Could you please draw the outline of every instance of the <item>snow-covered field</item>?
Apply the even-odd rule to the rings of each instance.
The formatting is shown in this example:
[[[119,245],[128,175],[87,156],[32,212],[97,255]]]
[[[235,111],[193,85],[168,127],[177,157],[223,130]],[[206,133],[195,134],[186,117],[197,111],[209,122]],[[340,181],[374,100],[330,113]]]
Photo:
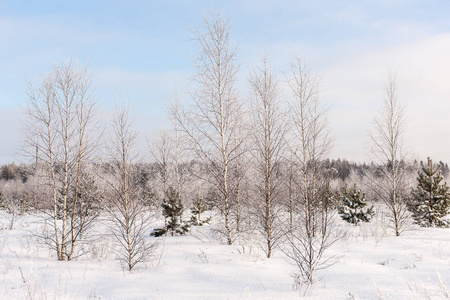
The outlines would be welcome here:
[[[139,267],[131,273],[122,269],[112,250],[112,244],[107,235],[88,245],[90,253],[74,261],[58,262],[49,248],[35,239],[31,232],[40,228],[37,216],[22,216],[15,224],[12,230],[4,229],[0,230],[0,299],[294,299],[305,296],[310,299],[444,299],[450,297],[450,229],[425,228],[413,227],[401,236],[396,238],[380,219],[356,227],[339,222],[346,231],[345,237],[332,246],[326,254],[337,256],[336,264],[319,272],[316,283],[308,289],[293,289],[293,279],[290,274],[295,271],[295,267],[287,262],[280,251],[276,251],[273,258],[267,259],[252,235],[243,236],[232,246],[221,244],[212,237],[210,226],[193,228],[191,235],[159,238],[159,246],[153,261],[146,266]],[[7,214],[0,212],[0,222],[7,223]],[[104,229],[100,224],[96,229],[100,234]]]

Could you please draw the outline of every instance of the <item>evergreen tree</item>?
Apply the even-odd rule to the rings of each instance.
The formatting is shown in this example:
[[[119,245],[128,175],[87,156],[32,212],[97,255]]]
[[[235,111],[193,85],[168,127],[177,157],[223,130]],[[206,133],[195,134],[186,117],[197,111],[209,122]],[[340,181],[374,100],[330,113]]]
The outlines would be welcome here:
[[[190,224],[194,226],[203,226],[206,222],[207,224],[211,220],[211,216],[206,219],[202,220],[201,218],[201,214],[206,211],[208,207],[206,202],[201,198],[203,197],[197,197],[197,199],[193,204],[191,211],[192,216],[191,217]]]
[[[157,198],[156,194],[150,186],[145,186],[147,187],[144,187],[141,193],[142,203],[143,201],[144,206],[151,207],[156,207]]]
[[[450,206],[450,197],[449,188],[446,183],[447,182],[442,183],[443,178],[440,165],[433,167],[432,160],[428,157],[428,164],[426,167],[421,161],[421,170],[418,171],[417,182],[418,180],[417,188],[412,191],[413,198],[409,206],[414,218],[415,222],[421,226],[426,227],[434,226],[439,227],[449,227],[449,221],[445,219],[445,218],[449,212]]]
[[[170,231],[172,236],[176,234],[184,234],[189,231],[190,227],[190,223],[181,223],[181,215],[183,211],[183,206],[181,200],[180,194],[173,187],[169,187],[167,194],[167,201],[163,201],[162,206],[163,210],[163,214],[168,220],[167,228],[158,228],[154,229],[151,235],[156,237],[164,235],[166,231]]]
[[[94,216],[98,216],[100,212],[104,201],[104,197],[96,181],[95,177],[86,173],[82,173],[80,178],[80,182],[77,191],[77,203],[75,209],[75,213],[81,217]],[[74,187],[72,190],[73,194],[71,199],[69,199],[70,207],[73,207],[74,203],[75,193]]]
[[[181,214],[183,210],[183,206],[181,202],[181,198],[179,193],[173,188],[169,187],[168,191],[167,202],[163,202],[162,206],[165,214],[168,218],[168,231],[170,229],[172,237],[176,231],[177,233],[177,229],[181,226],[180,221]]]
[[[359,188],[358,190],[355,183],[354,188],[349,188],[346,186],[342,189],[339,198],[339,204],[338,211],[342,219],[356,226],[359,222],[369,222],[374,215],[373,206],[365,210],[364,209],[367,205],[365,194]]]
[[[0,210],[7,210],[8,208],[8,204],[6,200],[3,196],[3,194],[0,190]]]

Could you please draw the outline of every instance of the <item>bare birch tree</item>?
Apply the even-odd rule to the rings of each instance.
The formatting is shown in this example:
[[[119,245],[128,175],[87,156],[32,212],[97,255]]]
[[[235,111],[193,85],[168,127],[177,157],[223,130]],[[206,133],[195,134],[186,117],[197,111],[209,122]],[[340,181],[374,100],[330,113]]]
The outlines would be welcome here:
[[[287,126],[285,122],[285,114],[280,107],[277,78],[272,69],[266,55],[262,59],[261,65],[254,69],[250,77],[250,85],[253,93],[252,114],[252,128],[254,145],[253,158],[257,177],[255,180],[258,196],[261,200],[260,209],[258,213],[266,241],[267,248],[265,248],[267,257],[270,258],[272,254],[272,250],[282,235],[282,231],[277,214],[276,210],[281,208],[280,202],[281,196],[282,180],[281,176],[277,176],[277,171],[281,166],[285,149],[285,136],[287,132]]]
[[[179,113],[181,109],[181,105],[178,100],[178,96],[176,94],[170,106],[170,113],[169,117],[172,124],[172,130],[173,151],[171,151],[171,158],[173,167],[174,179],[173,184],[180,197],[182,202],[186,202],[186,191],[185,186],[187,178],[189,174],[188,170],[185,168],[186,164],[185,158],[187,153],[186,152],[186,144],[185,140],[186,136],[184,136],[176,117]],[[184,203],[183,207],[188,207],[187,203]],[[182,213],[181,216],[182,220]]]
[[[129,117],[128,107],[125,103],[117,105],[113,121],[113,131],[114,135],[108,150],[110,155],[112,165],[114,169],[115,181],[109,183],[112,191],[111,196],[111,202],[108,208],[112,221],[112,231],[115,238],[119,245],[118,257],[121,262],[125,263],[126,267],[130,271],[139,263],[147,262],[150,259],[156,245],[145,240],[150,231],[150,214],[143,202],[139,197],[137,186],[138,175],[133,169],[133,163],[136,158],[135,150],[135,146],[137,134],[132,127],[132,121]]]
[[[299,177],[295,181],[298,188],[297,200],[300,214],[294,220],[295,225],[286,235],[287,242],[282,251],[296,264],[300,273],[295,274],[296,280],[301,280],[308,284],[313,283],[315,271],[328,265],[330,260],[322,260],[324,251],[339,238],[331,225],[331,216],[328,208],[324,205],[326,201],[323,189],[327,184],[324,170],[323,161],[331,146],[331,140],[327,126],[326,111],[319,102],[319,85],[318,80],[299,58],[296,58],[292,64],[292,75],[288,82],[293,94],[293,99],[290,107],[292,127],[290,139],[292,143],[288,146],[292,149],[293,163],[298,171]]]
[[[287,165],[285,171],[285,181],[287,192],[285,203],[288,213],[288,232],[294,228],[294,216],[298,211],[299,206],[298,195],[298,170],[294,163],[295,161],[295,157],[294,152],[291,151],[287,160]]]
[[[385,86],[385,95],[384,104],[374,122],[374,132],[370,135],[371,141],[371,145],[370,152],[374,161],[378,164],[378,171],[382,173],[382,178],[374,180],[373,184],[374,194],[386,204],[390,212],[391,222],[396,235],[399,236],[404,229],[409,218],[408,213],[407,206],[409,195],[409,190],[408,179],[405,168],[406,153],[403,144],[403,138],[405,122],[405,115],[403,106],[399,102],[397,96],[397,78],[395,73],[389,70]]]
[[[248,204],[243,195],[243,191],[249,188],[246,178],[248,169],[245,164],[246,162],[246,158],[245,153],[248,148],[244,136],[248,136],[247,134],[248,132],[244,130],[245,124],[241,123],[237,131],[236,137],[234,140],[234,144],[236,148],[236,158],[232,166],[231,171],[233,175],[233,187],[234,191],[235,192],[231,193],[232,198],[234,215],[236,232],[242,232],[244,227],[242,223],[249,217],[242,213],[243,206]]]
[[[150,148],[151,155],[154,158],[157,165],[159,176],[158,176],[162,189],[163,203],[168,203],[168,189],[170,185],[169,179],[170,165],[172,142],[170,136],[166,130],[161,130],[158,137],[152,144]],[[165,234],[167,237],[167,228],[168,222],[166,213],[164,214],[165,225],[164,226]]]
[[[27,117],[25,124],[27,153],[36,160],[36,164],[41,166],[48,179],[47,183],[51,192],[49,196],[52,209],[49,214],[55,234],[46,238],[56,250],[58,260],[71,260],[75,252],[75,246],[82,234],[92,222],[85,222],[80,219],[80,208],[84,200],[79,197],[79,189],[80,179],[95,145],[90,137],[96,128],[93,123],[96,106],[90,90],[91,78],[86,67],[75,66],[69,61],[61,66],[55,65],[53,69],[48,75],[43,77],[40,87],[34,87],[30,84],[28,90],[29,102],[24,112]]]
[[[236,47],[231,45],[229,25],[222,17],[211,12],[209,17],[205,17],[202,27],[193,30],[199,46],[199,52],[194,62],[197,72],[194,81],[197,85],[197,90],[193,95],[194,105],[174,116],[181,128],[187,136],[190,143],[190,149],[196,158],[202,162],[208,171],[204,179],[212,184],[220,196],[218,207],[224,215],[226,236],[228,244],[233,244],[233,231],[231,223],[231,201],[233,175],[230,171],[231,166],[238,155],[237,146],[235,141],[239,123],[241,110],[239,101],[235,86],[236,77],[239,67],[237,62]]]

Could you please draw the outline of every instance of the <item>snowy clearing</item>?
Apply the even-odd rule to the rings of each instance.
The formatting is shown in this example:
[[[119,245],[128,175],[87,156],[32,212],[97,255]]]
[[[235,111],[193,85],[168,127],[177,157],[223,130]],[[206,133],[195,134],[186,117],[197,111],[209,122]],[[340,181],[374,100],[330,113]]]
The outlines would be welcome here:
[[[0,234],[0,299],[295,299],[304,296],[308,299],[444,299],[449,297],[450,271],[450,235],[448,229],[414,227],[399,237],[392,236],[392,230],[386,228],[379,218],[372,223],[355,226],[338,222],[346,232],[345,237],[333,245],[325,255],[337,257],[336,263],[329,268],[319,271],[318,281],[306,291],[304,286],[293,290],[293,279],[290,274],[295,271],[295,267],[287,262],[280,251],[276,251],[273,258],[267,259],[253,235],[244,235],[232,246],[222,244],[212,238],[211,226],[196,227],[186,236],[179,236],[158,238],[159,245],[153,261],[146,266],[141,266],[131,272],[123,269],[115,258],[109,235],[99,235],[108,231],[101,223],[96,229],[100,238],[88,245],[89,253],[74,261],[57,261],[52,250],[32,236],[31,232],[40,228],[39,217],[28,215],[17,220],[13,230],[1,229]],[[8,214],[1,212],[3,226],[8,222]]]

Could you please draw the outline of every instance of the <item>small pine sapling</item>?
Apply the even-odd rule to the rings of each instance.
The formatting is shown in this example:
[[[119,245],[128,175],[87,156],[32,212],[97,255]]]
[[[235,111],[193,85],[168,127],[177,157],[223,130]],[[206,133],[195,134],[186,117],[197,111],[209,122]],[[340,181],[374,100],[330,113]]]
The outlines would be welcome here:
[[[181,224],[181,215],[183,211],[183,206],[181,200],[180,194],[173,187],[169,187],[167,194],[167,201],[163,201],[162,205],[163,211],[163,215],[168,218],[167,228],[155,228],[151,234],[153,236],[158,237],[163,235],[167,232],[170,232],[173,237],[176,234],[184,234],[190,230],[190,224],[186,222]]]
[[[6,200],[3,196],[3,194],[0,190],[0,210],[8,210],[8,204]]]
[[[141,196],[144,206],[149,207],[154,207],[156,206],[157,198],[156,194],[151,187],[147,186],[142,190]]]
[[[450,197],[449,188],[446,183],[447,182],[442,183],[443,178],[440,165],[433,167],[432,159],[428,158],[428,164],[426,167],[421,161],[421,170],[418,171],[417,183],[417,188],[412,190],[412,200],[409,206],[411,212],[416,223],[423,227],[429,227],[433,226],[438,227],[449,227],[449,220],[445,218],[448,214],[450,209]]]
[[[357,190],[356,183],[351,189],[346,186],[342,189],[339,198],[339,204],[338,211],[342,219],[356,226],[360,222],[370,222],[374,214],[373,206],[364,210],[367,205],[365,193],[358,189]]]
[[[203,199],[202,197],[197,197],[197,199],[193,204],[191,208],[191,213],[192,215],[190,221],[189,221],[191,225],[196,226],[202,226],[205,224],[209,223],[211,219],[211,216],[206,219],[202,220],[201,218],[201,214],[207,210],[208,208],[207,204]]]

